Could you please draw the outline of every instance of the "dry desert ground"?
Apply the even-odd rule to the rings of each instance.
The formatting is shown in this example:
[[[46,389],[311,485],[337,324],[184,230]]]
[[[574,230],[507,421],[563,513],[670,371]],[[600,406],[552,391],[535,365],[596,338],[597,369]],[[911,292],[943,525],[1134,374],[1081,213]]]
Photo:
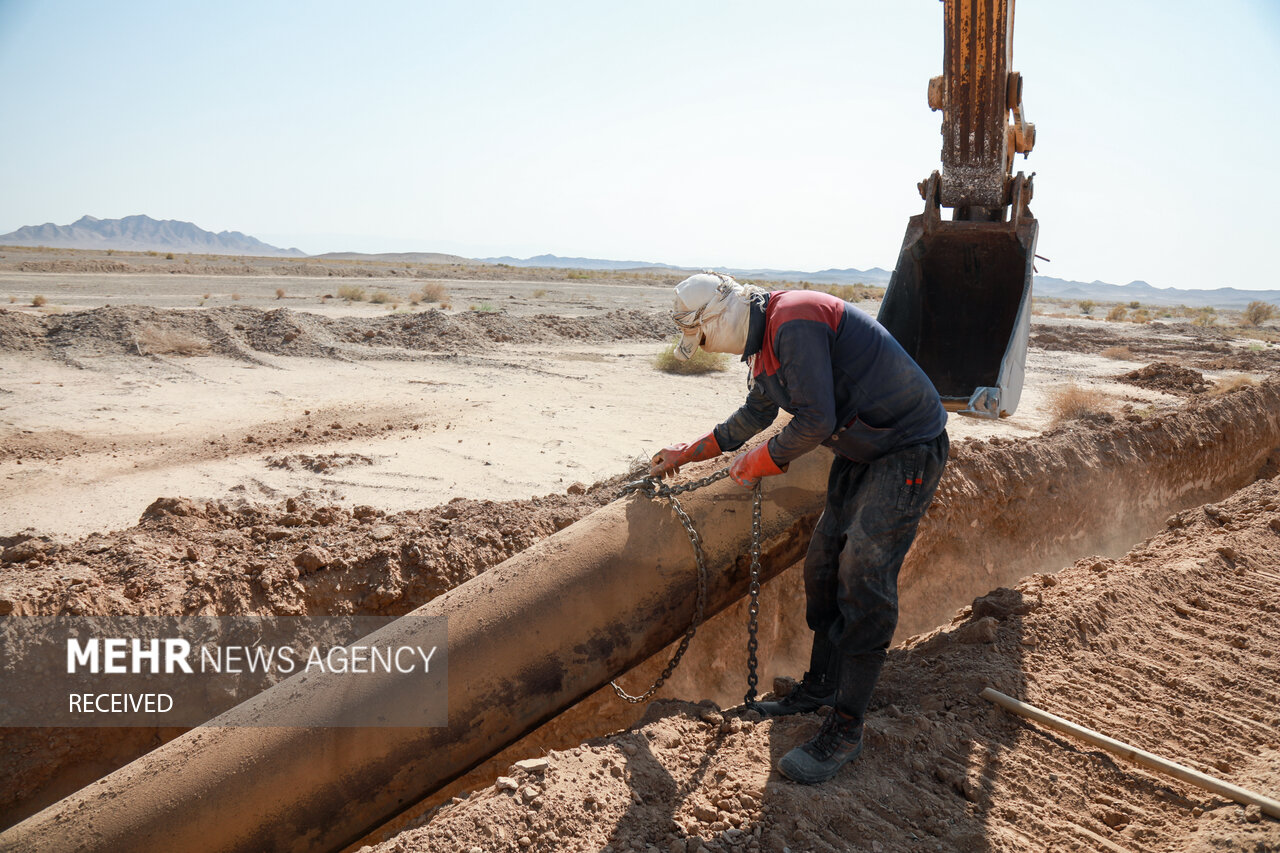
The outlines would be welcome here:
[[[1247,788],[1280,795],[1280,385],[1275,330],[1193,325],[1185,316],[1113,323],[1063,305],[1037,304],[1021,407],[1006,420],[949,419],[953,460],[903,579],[971,558],[991,580],[967,605],[900,637],[872,706],[866,755],[821,789],[792,785],[771,769],[779,755],[818,726],[816,715],[771,722],[732,707],[742,638],[741,608],[730,608],[704,626],[677,678],[645,709],[597,693],[363,840],[377,850],[885,850],[1280,850],[1280,823],[1226,800],[1012,718],[976,697],[988,685]],[[308,618],[340,607],[393,617],[407,612],[608,504],[653,451],[704,432],[735,409],[746,392],[742,367],[687,377],[657,370],[654,359],[673,333],[666,313],[677,272],[593,273],[451,264],[372,264],[3,249],[0,275],[0,621],[132,608],[209,613],[210,620]],[[9,826],[182,733],[179,729],[11,729],[0,731],[0,826]],[[764,682],[784,690],[805,642],[797,577],[792,569],[765,586]],[[549,759],[534,775],[509,769],[530,755]],[[299,572],[299,553],[320,549],[320,568]],[[625,678],[638,684],[655,671],[653,661]]]

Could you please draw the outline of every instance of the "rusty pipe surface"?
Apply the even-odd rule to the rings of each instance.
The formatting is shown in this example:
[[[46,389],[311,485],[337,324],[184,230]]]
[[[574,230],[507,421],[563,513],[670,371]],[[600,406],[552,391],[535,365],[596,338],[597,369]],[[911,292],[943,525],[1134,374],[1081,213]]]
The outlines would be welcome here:
[[[436,728],[304,728],[202,727],[193,730],[0,834],[0,851],[319,851],[339,849],[663,648],[685,631],[693,613],[697,575],[689,538],[668,505],[635,495],[610,505],[419,608],[376,633],[382,642],[420,640],[423,626],[448,618],[449,725]],[[708,567],[707,616],[745,595],[748,585],[751,493],[726,479],[681,498],[701,534]],[[767,578],[799,560],[824,502],[830,453],[822,448],[793,462],[787,474],[764,481],[762,569]],[[378,702],[379,696],[325,696],[323,680],[301,681],[295,676],[228,712],[249,718],[276,710],[286,701]]]

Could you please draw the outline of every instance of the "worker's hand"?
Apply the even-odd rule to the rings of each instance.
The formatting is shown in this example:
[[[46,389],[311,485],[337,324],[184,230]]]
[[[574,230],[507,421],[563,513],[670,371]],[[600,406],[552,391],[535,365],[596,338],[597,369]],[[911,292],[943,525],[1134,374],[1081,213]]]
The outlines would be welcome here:
[[[681,443],[664,448],[652,457],[648,476],[661,478],[676,473],[684,464],[713,458],[720,455],[721,451],[713,431],[691,443]]]
[[[776,475],[783,473],[783,469],[775,463],[768,450],[768,441],[751,450],[738,455],[734,460],[730,468],[730,478],[740,485],[749,488],[753,488],[763,476]]]

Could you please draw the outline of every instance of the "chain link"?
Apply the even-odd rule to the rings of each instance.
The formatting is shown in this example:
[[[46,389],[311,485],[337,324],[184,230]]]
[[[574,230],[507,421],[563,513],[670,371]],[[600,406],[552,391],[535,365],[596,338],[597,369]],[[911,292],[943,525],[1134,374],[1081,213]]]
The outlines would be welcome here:
[[[703,619],[706,601],[707,571],[700,537],[692,520],[678,500],[678,495],[699,489],[725,478],[730,473],[727,467],[704,478],[670,486],[655,477],[647,477],[625,484],[619,496],[640,492],[653,499],[666,498],[686,531],[694,550],[697,569],[697,590],[694,615],[673,656],[650,687],[637,697],[629,694],[614,681],[610,682],[616,694],[629,703],[636,704],[647,701],[655,694],[676,669]],[[747,651],[748,655],[748,690],[745,701],[749,703],[754,700],[758,683],[757,668],[759,593],[760,588],[761,484],[758,480],[753,489],[753,504],[750,597]]]

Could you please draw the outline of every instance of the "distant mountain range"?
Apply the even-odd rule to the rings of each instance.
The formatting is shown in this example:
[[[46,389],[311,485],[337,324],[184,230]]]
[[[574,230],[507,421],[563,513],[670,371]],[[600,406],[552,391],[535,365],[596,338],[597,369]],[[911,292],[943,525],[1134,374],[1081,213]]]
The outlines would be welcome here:
[[[482,262],[451,254],[424,252],[386,253],[332,252],[308,257],[323,260],[374,261],[404,264],[453,264],[476,265]]]
[[[0,237],[0,245],[204,253],[209,254],[295,257],[308,257],[297,248],[280,249],[237,231],[209,232],[187,221],[156,220],[142,214],[117,219],[98,219],[87,215],[69,225],[27,226]],[[1280,290],[1259,291],[1230,288],[1183,290],[1155,287],[1141,280],[1118,286],[1100,281],[1082,282],[1035,275],[1034,290],[1036,296],[1100,302],[1139,302],[1143,305],[1242,308],[1255,299],[1280,305]],[[354,261],[381,261],[410,264],[503,264],[516,267],[563,268],[604,271],[641,270],[698,271],[694,268],[661,263],[558,256],[545,254],[523,259],[508,256],[472,259],[450,254],[424,252],[371,254],[352,252],[334,252],[309,257]],[[728,268],[718,269],[741,279],[764,281],[804,281],[820,284],[862,284],[887,286],[893,273],[882,268],[835,268],[816,271]]]
[[[1172,288],[1157,288],[1144,281],[1134,281],[1124,285],[1115,285],[1099,281],[1081,282],[1036,275],[1033,281],[1033,291],[1036,296],[1100,302],[1138,302],[1150,306],[1173,306],[1243,308],[1251,301],[1260,300],[1280,305],[1280,290],[1259,291],[1230,288],[1183,290]],[[862,284],[887,287],[893,272],[877,267],[861,270],[856,268],[828,269],[815,272],[792,270],[719,268],[718,270],[742,279],[777,281],[805,281],[820,284]],[[695,269],[672,266],[668,264],[538,255],[527,259],[508,257],[479,259],[486,263],[502,263],[512,266],[535,267],[561,267],[596,270],[632,270],[655,269],[687,272]]]
[[[866,270],[849,269],[830,269],[813,272],[793,270],[755,269],[716,267],[718,271],[744,279],[784,281],[804,281],[827,284],[860,283],[886,285],[891,277],[891,272],[877,267]],[[545,254],[523,259],[508,256],[477,259],[482,262],[520,267],[559,268],[618,271],[623,270],[669,270],[687,272],[697,271],[702,268],[682,267],[662,263],[633,261],[618,261],[588,258],[566,257]]]
[[[1137,301],[1148,306],[1169,306],[1186,305],[1190,307],[1213,306],[1227,308],[1243,308],[1253,301],[1264,301],[1280,306],[1280,290],[1244,290],[1228,287],[1212,289],[1195,289],[1157,288],[1144,281],[1133,281],[1124,285],[1116,285],[1094,280],[1088,283],[1064,280],[1045,276],[1035,276],[1033,289],[1036,295],[1075,300],[1092,300],[1098,302],[1126,302]]]
[[[128,216],[121,219],[100,219],[87,215],[69,225],[61,226],[50,223],[38,226],[27,226],[0,236],[0,245],[27,246],[43,246],[59,248],[181,252],[229,255],[301,257],[305,254],[296,248],[285,249],[273,246],[237,231],[209,232],[189,222],[174,220],[157,220],[145,215]]]

